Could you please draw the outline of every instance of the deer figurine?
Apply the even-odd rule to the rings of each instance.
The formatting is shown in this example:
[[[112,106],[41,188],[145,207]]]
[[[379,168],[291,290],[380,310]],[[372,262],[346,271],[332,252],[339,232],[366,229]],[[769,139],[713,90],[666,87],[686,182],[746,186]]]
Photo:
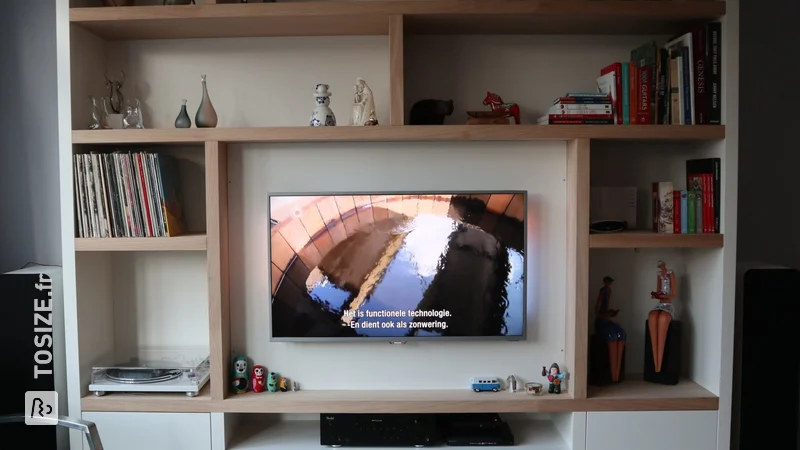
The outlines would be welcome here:
[[[106,81],[105,85],[109,92],[109,100],[112,111],[116,114],[120,114],[122,111],[122,107],[124,103],[124,98],[121,89],[125,80],[125,75],[123,71],[120,71],[121,76],[119,80],[113,80],[108,77],[106,72],[104,75]]]

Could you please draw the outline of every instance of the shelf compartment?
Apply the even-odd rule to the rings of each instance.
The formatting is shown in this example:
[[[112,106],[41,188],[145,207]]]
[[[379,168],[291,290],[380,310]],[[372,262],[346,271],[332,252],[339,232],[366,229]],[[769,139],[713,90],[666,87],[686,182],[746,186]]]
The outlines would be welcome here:
[[[180,6],[153,6],[74,8],[70,9],[70,21],[103,38],[114,40],[289,36],[388,35],[390,15],[404,15],[409,32],[426,34],[673,34],[699,22],[715,20],[725,15],[725,1],[656,2],[635,0],[631,1],[611,0],[600,2],[585,0],[564,1],[554,0],[521,1],[447,0],[427,1],[405,0],[347,1],[192,5]]]
[[[589,398],[585,401],[591,406],[586,411],[666,411],[689,410],[717,410],[719,406],[719,398],[708,390],[688,379],[681,379],[677,385],[671,386],[656,384],[643,381],[640,375],[626,375],[626,380],[618,384],[601,387],[590,386],[588,393]]]
[[[722,248],[724,239],[723,234],[676,234],[656,233],[648,231],[629,231],[620,233],[598,234],[591,234],[589,238],[590,248]]]
[[[241,426],[233,436],[229,449],[234,450],[279,449],[306,449],[319,447],[320,439],[320,422],[316,420],[290,420],[270,424],[266,426],[262,423],[254,423]],[[563,439],[552,422],[537,420],[535,421],[508,421],[509,425],[514,434],[515,442],[515,447],[492,447],[498,449],[512,448],[522,450],[566,450],[570,448]],[[360,450],[377,450],[377,448],[367,447]]]
[[[117,238],[75,238],[75,251],[92,251],[101,252],[110,251],[205,251],[207,247],[207,239],[205,234],[189,234],[175,237]]]
[[[210,412],[214,411],[208,383],[197,397],[189,397],[182,393],[159,394],[144,394],[110,393],[99,397],[91,393],[81,398],[81,408],[83,412]]]
[[[182,144],[212,141],[231,143],[246,143],[337,142],[424,142],[447,141],[512,141],[567,140],[582,138],[605,140],[669,140],[678,141],[719,140],[725,138],[725,126],[701,125],[690,126],[676,125],[636,125],[632,126],[614,125],[601,126],[583,125],[444,125],[440,126],[314,127],[268,127],[234,128],[118,130],[74,130],[72,134],[73,144]]]

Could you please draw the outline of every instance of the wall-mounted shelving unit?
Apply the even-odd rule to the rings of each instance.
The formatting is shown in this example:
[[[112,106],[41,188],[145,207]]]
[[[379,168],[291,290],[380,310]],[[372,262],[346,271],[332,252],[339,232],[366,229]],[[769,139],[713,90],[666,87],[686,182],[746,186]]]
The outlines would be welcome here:
[[[633,412],[619,423],[623,435],[628,419],[649,428],[651,414],[670,414],[674,420],[698,423],[687,411],[713,413],[720,450],[725,447],[730,411],[730,354],[723,336],[730,334],[735,252],[737,121],[738,5],[732,1],[570,0],[427,0],[322,1],[234,4],[210,2],[188,6],[85,7],[80,0],[72,0],[70,11],[73,131],[64,158],[83,152],[144,148],[176,153],[193,161],[195,202],[183,208],[202,212],[202,225],[195,234],[164,238],[77,238],[65,248],[65,275],[77,274],[66,283],[72,341],[79,344],[70,368],[70,409],[112,422],[145,413],[210,414],[209,449],[252,448],[237,442],[237,414],[290,414],[336,412],[462,412],[553,413],[545,434],[559,436],[565,449],[604,450],[611,448],[590,444],[593,414]],[[550,308],[563,315],[558,346],[542,353],[557,353],[570,374],[569,391],[563,395],[476,394],[467,390],[318,389],[263,396],[230,394],[229,363],[235,350],[261,349],[263,355],[279,357],[260,346],[267,336],[255,331],[251,314],[263,313],[250,299],[268,283],[268,274],[250,272],[255,259],[248,253],[264,192],[275,184],[252,185],[251,161],[270,162],[290,155],[310,167],[317,163],[303,156],[398,160],[421,157],[419,147],[462,155],[489,145],[500,153],[504,146],[527,146],[496,158],[529,158],[534,167],[541,156],[547,170],[564,180],[563,190],[533,195],[536,201],[563,214],[556,226],[566,231],[557,251],[564,264],[550,274],[566,283]],[[483,72],[465,71],[458,76],[541,99],[561,95],[567,86],[537,73],[537,58],[549,73],[584,71],[590,89],[601,66],[585,55],[599,53],[590,41],[605,38],[612,58],[623,61],[633,43],[679,33],[694,25],[719,20],[725,25],[723,125],[543,126],[404,125],[412,99],[437,95],[438,78],[450,80],[445,95],[459,96],[469,83],[455,83],[444,71],[457,57],[456,72],[490,48],[502,59],[534,48],[534,61],[514,60],[519,79],[512,73],[490,76]],[[694,322],[687,377],[674,387],[631,380],[606,388],[589,387],[587,369],[590,312],[602,268],[637,271],[629,277],[654,278],[642,266],[660,258],[663,251],[684,271],[703,275],[681,294],[707,300],[688,304]],[[185,339],[209,348],[212,378],[200,396],[115,394],[97,398],[87,392],[90,367],[105,358],[137,349],[145,331],[169,342],[177,337],[164,328],[138,323],[131,339],[119,334],[113,324],[147,319],[144,305],[131,318],[117,311],[132,307],[113,300],[119,290],[151,292],[160,281],[130,287],[117,281],[121,272],[146,270],[147,262],[168,258],[170,267],[198,266],[203,257],[203,297],[187,299],[185,304],[208,312],[193,325],[204,331]],[[589,199],[599,147],[634,147],[635,164],[648,167],[647,179],[619,174],[643,190],[658,177],[680,177],[673,164],[652,163],[658,158],[681,162],[689,155],[723,157],[723,234],[666,235],[643,231],[608,234],[589,234]],[[307,59],[335,52],[343,62],[359,51],[367,52],[362,70],[384,75],[372,87],[381,96],[379,127],[289,127],[283,119],[297,111],[291,102],[278,98],[287,111],[265,111],[273,123],[260,123],[260,107],[244,106],[265,87],[242,77],[257,55],[289,61],[280,71],[310,70],[293,52],[308,52]],[[155,125],[143,130],[86,130],[83,98],[102,94],[103,70],[130,72],[129,88],[153,97],[147,118]],[[159,99],[164,92],[182,89],[186,69],[217,72],[210,83],[212,101],[226,113],[217,129],[171,129],[173,99]],[[246,444],[282,448],[284,441],[269,442],[273,432],[301,445],[304,426],[288,424],[261,430]],[[393,154],[347,153],[384,144],[391,147]],[[450,52],[437,70],[424,55],[439,51]],[[62,188],[71,191],[73,174],[63,163]],[[622,295],[623,308],[639,312],[639,300]],[[74,235],[73,214],[63,216],[64,232]],[[279,38],[278,45],[250,44],[251,39]],[[349,80],[353,71],[332,69],[332,76]],[[340,47],[328,47],[333,39],[373,39],[347,41]],[[333,100],[346,112],[347,93]],[[573,51],[583,56],[565,59],[552,56]],[[621,439],[616,448],[638,445]],[[325,64],[349,65],[326,58]],[[633,289],[623,279],[620,290]],[[262,156],[240,156],[263,150]],[[431,86],[418,86],[423,77]],[[629,352],[641,350],[632,342]]]

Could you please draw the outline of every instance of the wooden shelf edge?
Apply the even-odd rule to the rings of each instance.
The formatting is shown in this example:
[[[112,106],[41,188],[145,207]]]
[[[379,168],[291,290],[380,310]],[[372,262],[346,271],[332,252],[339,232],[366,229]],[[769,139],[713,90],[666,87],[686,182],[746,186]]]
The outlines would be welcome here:
[[[166,394],[133,394],[109,393],[104,396],[99,397],[91,393],[81,398],[81,412],[213,412],[214,409],[208,386],[206,386],[197,397],[189,397],[182,393]]]
[[[604,126],[580,125],[511,125],[507,126],[487,125],[399,126],[380,125],[375,127],[350,127],[346,126],[328,127],[274,127],[186,129],[108,130],[72,130],[72,144],[197,144],[209,141],[231,143],[356,142],[409,142],[462,141],[532,141],[541,140],[562,141],[580,138],[604,140],[671,140],[675,141],[718,140],[725,138],[725,126],[697,125],[692,126],[672,125],[608,125]]]
[[[722,248],[724,244],[724,234],[666,234],[643,231],[628,232],[601,234],[590,234],[589,241],[589,246],[596,249],[607,248]]]
[[[207,240],[205,234],[190,234],[185,236],[169,237],[133,238],[75,238],[75,252],[98,251],[205,251],[207,247]]]

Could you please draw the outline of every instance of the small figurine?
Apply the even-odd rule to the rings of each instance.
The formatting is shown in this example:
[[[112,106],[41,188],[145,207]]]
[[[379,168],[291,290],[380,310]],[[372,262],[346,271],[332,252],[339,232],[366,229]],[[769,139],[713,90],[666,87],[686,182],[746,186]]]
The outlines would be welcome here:
[[[286,392],[289,390],[288,381],[286,377],[280,377],[279,384],[279,388],[281,392]]]
[[[269,372],[268,380],[267,383],[267,387],[269,392],[277,392],[278,390],[279,376],[276,372]]]
[[[517,392],[518,388],[518,383],[516,377],[513,375],[509,375],[506,382],[506,386],[508,391],[514,393],[512,392]]]
[[[609,306],[611,297],[613,278],[606,276],[603,279],[603,286],[599,291],[595,306],[595,332],[599,335],[603,337],[608,346],[609,358],[609,365],[611,369],[611,378],[614,383],[619,382],[622,362],[626,341],[626,332],[617,322],[612,319],[618,315],[619,310],[610,309]]]
[[[291,384],[291,390],[294,392],[299,391],[299,386],[298,382],[294,381],[292,381]]]
[[[329,85],[325,84],[317,84],[314,91],[315,105],[309,124],[311,126],[336,126],[336,118],[330,106],[330,98],[332,94],[329,91]]]
[[[235,356],[233,364],[233,389],[238,394],[242,394],[247,392],[249,385],[249,380],[248,365],[246,357],[242,356]]]
[[[673,300],[676,294],[678,288],[675,275],[672,270],[668,270],[664,261],[658,261],[657,284],[657,290],[651,293],[651,299],[657,299],[659,302],[649,314],[648,319],[648,325],[652,349],[654,360],[655,372],[659,374],[662,365],[665,345],[670,324],[674,317],[674,311]]]
[[[443,125],[446,116],[452,115],[454,109],[453,100],[447,100],[447,101],[431,99],[426,99],[415,102],[410,111],[410,116],[409,125]]]
[[[557,363],[553,363],[550,367],[549,372],[544,365],[542,371],[542,376],[547,378],[550,383],[549,386],[548,392],[552,394],[560,394],[562,381],[566,378],[566,373],[562,373]]]
[[[377,122],[373,94],[370,88],[362,78],[358,78],[355,87],[354,102],[351,120],[351,124],[356,126],[371,125],[369,122],[374,119],[374,125],[377,125]]]
[[[259,365],[253,366],[252,383],[252,390],[257,393],[265,392],[266,388],[266,367]]]
[[[502,99],[499,95],[487,91],[487,95],[483,102],[483,105],[490,105],[492,112],[499,112],[509,114],[514,118],[515,124],[520,125],[520,111],[519,106],[515,103],[504,103]]]
[[[497,392],[501,390],[501,385],[499,379],[494,377],[473,377],[470,381],[471,385],[471,389],[475,392],[483,392],[488,391]]]

